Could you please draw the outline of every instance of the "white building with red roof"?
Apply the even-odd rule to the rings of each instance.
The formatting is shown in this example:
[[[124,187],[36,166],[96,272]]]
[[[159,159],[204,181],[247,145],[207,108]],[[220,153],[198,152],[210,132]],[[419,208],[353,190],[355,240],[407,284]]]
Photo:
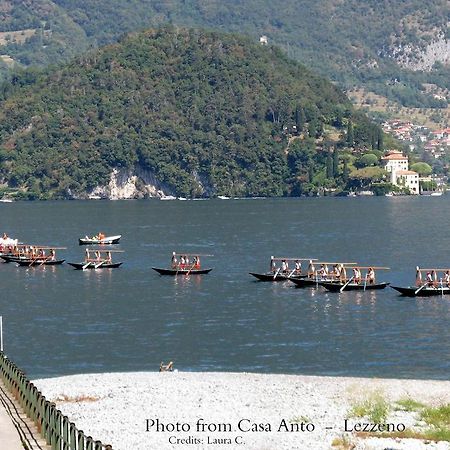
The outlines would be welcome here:
[[[402,152],[394,150],[390,150],[388,154],[381,158],[385,170],[391,173],[400,170],[408,170],[408,157],[404,156]]]
[[[400,170],[395,172],[395,184],[409,189],[412,194],[416,195],[420,194],[419,183],[419,174],[416,172],[408,170]]]
[[[402,152],[394,150],[390,150],[388,154],[381,158],[385,170],[391,174],[391,183],[397,186],[408,188],[412,194],[420,194],[419,185],[419,173],[409,170],[408,158],[404,156]]]

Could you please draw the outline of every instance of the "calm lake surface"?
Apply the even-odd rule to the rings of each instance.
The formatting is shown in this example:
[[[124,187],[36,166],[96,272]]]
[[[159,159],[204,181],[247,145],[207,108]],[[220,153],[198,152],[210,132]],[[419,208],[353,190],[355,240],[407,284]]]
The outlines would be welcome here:
[[[390,288],[377,292],[335,294],[313,289],[298,289],[289,283],[264,283],[253,281],[248,271],[264,272],[268,269],[270,256],[318,258],[330,261],[355,261],[364,265],[391,266],[391,271],[378,272],[376,279],[402,285],[414,284],[415,267],[450,267],[450,199],[449,195],[441,197],[273,199],[185,201],[98,201],[20,202],[0,205],[0,231],[27,243],[68,247],[57,254],[69,261],[82,261],[85,247],[78,246],[78,237],[103,231],[108,235],[123,234],[119,248],[126,252],[113,257],[124,261],[122,268],[113,270],[75,271],[70,266],[25,268],[0,263],[0,313],[3,317],[5,353],[33,378],[78,373],[118,371],[156,371],[161,361],[173,360],[177,369],[191,371],[243,371],[279,373],[447,379],[450,372],[450,297],[405,299]],[[201,262],[214,269],[208,276],[161,277],[150,268],[169,266],[172,251],[214,254]]]

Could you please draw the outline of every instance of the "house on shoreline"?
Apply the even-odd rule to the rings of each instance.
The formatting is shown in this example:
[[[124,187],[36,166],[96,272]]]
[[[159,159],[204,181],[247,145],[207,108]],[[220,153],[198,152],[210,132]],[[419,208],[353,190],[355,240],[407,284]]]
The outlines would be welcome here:
[[[419,173],[409,170],[409,164],[408,159],[402,152],[395,150],[391,150],[388,154],[381,158],[384,169],[391,174],[391,183],[396,186],[408,188],[412,195],[420,195],[419,178]]]

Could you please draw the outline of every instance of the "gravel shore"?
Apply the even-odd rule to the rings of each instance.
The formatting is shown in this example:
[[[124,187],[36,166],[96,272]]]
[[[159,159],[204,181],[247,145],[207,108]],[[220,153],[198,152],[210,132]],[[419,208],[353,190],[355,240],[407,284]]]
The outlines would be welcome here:
[[[85,374],[32,381],[46,397],[57,404],[58,408],[88,435],[112,445],[114,450],[178,449],[227,449],[260,450],[298,449],[313,450],[337,449],[339,441],[350,441],[356,447],[347,447],[363,450],[405,449],[450,450],[449,442],[432,442],[409,439],[358,438],[355,433],[347,430],[368,419],[351,418],[349,412],[356,403],[375,395],[381,396],[394,406],[396,401],[407,398],[433,406],[450,403],[450,381],[348,378],[246,373],[139,372],[126,373]],[[386,422],[414,427],[419,419],[412,412],[396,411],[393,406]]]

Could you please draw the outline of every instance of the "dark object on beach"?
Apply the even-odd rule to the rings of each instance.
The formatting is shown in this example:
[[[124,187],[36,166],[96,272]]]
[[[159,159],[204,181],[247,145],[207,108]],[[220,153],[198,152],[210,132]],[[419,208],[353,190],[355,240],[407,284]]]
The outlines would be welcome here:
[[[159,372],[168,372],[166,371],[172,372],[174,370],[173,367],[173,363],[171,360],[167,365],[162,362],[160,364]]]

